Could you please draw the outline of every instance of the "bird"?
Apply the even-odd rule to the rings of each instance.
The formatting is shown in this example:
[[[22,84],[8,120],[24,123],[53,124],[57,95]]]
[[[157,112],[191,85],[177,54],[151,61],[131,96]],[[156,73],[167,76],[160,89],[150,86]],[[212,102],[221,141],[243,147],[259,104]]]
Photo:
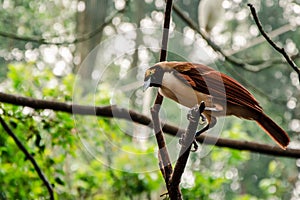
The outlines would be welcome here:
[[[286,149],[290,141],[288,134],[267,115],[254,97],[244,86],[234,79],[223,73],[203,64],[187,62],[171,61],[165,61],[156,63],[145,71],[143,90],[147,90],[150,87],[157,87],[159,93],[163,96],[173,100],[178,103],[186,107],[191,108],[203,102],[205,103],[205,108],[202,114],[205,118],[207,125],[201,132],[206,131],[217,123],[217,117],[234,116],[248,120],[254,120],[282,149]]]

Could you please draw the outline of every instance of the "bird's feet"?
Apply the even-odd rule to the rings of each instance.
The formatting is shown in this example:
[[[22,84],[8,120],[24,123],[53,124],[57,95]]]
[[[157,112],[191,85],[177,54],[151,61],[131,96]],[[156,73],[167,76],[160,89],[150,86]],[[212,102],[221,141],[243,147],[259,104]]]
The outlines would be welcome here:
[[[205,104],[203,100],[198,107],[198,105],[190,109],[187,115],[187,119],[191,122],[196,123],[195,118],[197,118],[197,115],[200,115],[200,123],[203,123],[207,121],[206,117],[202,114],[205,109]],[[194,152],[198,150],[198,145],[196,140],[194,137],[193,143],[190,145],[194,145],[193,146],[191,150],[193,152]],[[179,140],[179,144],[182,145],[184,140],[185,135],[183,134],[181,138]],[[201,135],[197,133],[199,132],[199,130],[195,135],[196,136]]]
[[[193,142],[192,146],[193,144],[193,149],[192,147],[191,152],[196,152],[197,151],[199,146],[198,145],[196,139],[194,139]]]
[[[187,115],[187,119],[192,122],[195,122],[195,116],[198,114],[200,114],[201,121],[205,120],[206,122],[206,117],[203,115],[202,114],[205,109],[205,103],[206,102],[202,101],[199,106],[197,105],[193,107],[189,110]]]
[[[198,150],[199,144],[198,146],[196,138],[194,138],[192,144],[193,145],[191,149],[192,152],[196,152]],[[179,144],[182,145],[183,145],[184,137],[186,135],[182,135],[182,136],[179,140]]]

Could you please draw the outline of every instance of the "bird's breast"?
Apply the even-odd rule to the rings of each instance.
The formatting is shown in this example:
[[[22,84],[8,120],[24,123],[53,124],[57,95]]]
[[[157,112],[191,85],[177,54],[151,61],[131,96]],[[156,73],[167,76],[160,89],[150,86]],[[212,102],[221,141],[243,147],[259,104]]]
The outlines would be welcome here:
[[[160,94],[171,99],[175,101],[180,104],[190,108],[203,101],[205,102],[206,106],[212,107],[212,100],[211,96],[197,91],[187,84],[186,84],[176,77],[173,73],[174,72],[166,72],[162,80],[162,85],[159,90]]]

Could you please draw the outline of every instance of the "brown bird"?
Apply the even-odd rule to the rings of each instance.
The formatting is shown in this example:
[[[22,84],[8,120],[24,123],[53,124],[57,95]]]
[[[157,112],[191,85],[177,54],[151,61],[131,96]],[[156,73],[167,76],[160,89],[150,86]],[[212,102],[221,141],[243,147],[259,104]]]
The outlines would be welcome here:
[[[252,94],[244,87],[234,79],[205,65],[186,62],[161,62],[156,64],[145,72],[144,89],[145,90],[149,87],[159,87],[159,93],[164,96],[169,98],[184,106],[190,108],[204,101],[206,107],[203,113],[208,123],[204,130],[207,130],[215,125],[217,121],[216,117],[233,115],[242,118],[256,121],[260,127],[282,148],[285,150],[290,140],[286,132],[281,128],[269,117],[264,113],[262,108]]]

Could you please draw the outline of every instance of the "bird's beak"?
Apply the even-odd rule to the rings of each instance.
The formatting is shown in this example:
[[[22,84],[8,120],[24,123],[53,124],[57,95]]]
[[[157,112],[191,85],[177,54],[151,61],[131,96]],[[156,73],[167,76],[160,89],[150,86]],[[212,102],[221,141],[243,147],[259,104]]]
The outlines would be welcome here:
[[[143,89],[144,93],[150,86],[151,82],[151,78],[147,79],[149,80],[144,81]]]

